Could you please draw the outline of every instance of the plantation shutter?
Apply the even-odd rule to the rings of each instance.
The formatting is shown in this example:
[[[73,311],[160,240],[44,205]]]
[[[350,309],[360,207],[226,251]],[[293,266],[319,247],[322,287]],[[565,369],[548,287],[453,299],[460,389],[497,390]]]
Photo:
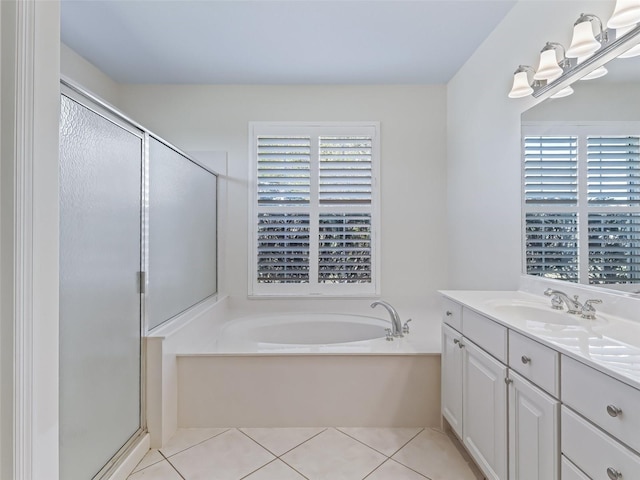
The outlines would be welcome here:
[[[578,197],[577,188],[578,184],[577,157],[577,138],[573,136],[565,137],[525,137],[524,148],[524,187],[525,203],[533,205],[559,205],[568,206],[577,204]]]
[[[531,209],[525,215],[525,244],[526,270],[528,274],[572,281],[578,281],[578,222],[577,215],[573,208],[578,204],[578,171],[577,136],[533,136],[524,138],[524,160],[523,169],[525,205]]]
[[[617,134],[622,127],[617,125],[589,126],[566,126],[553,128],[569,135],[525,135],[523,139],[523,175],[525,259],[527,273],[535,275],[594,284],[611,284],[636,283],[640,281],[640,135]],[[526,133],[535,133],[536,127],[525,128]]]
[[[375,183],[377,136],[377,125],[356,128],[321,125],[317,128],[303,124],[278,128],[267,125],[268,134],[260,132],[260,124],[254,128],[255,162],[253,166],[256,177],[254,207],[254,249],[255,266],[252,291],[259,294],[334,294],[375,293],[375,239],[376,200]]]
[[[588,195],[589,205],[608,206],[621,206],[640,205],[640,137],[597,137],[589,136],[587,141]]]

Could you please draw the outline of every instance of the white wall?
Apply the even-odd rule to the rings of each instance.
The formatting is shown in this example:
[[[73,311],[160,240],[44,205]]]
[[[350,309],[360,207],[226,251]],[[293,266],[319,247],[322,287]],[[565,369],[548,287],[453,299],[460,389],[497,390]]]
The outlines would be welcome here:
[[[447,192],[450,288],[463,289],[517,289],[521,270],[520,199],[520,114],[536,102],[531,98],[510,100],[507,95],[511,87],[514,70],[521,64],[537,66],[539,52],[547,41],[556,41],[566,46],[570,44],[573,22],[584,12],[599,15],[606,22],[613,9],[613,2],[555,1],[521,0],[516,5],[449,83],[447,87],[448,188]]]
[[[445,143],[446,114],[444,86],[184,86],[120,85],[120,103],[126,113],[185,151],[221,150],[228,151],[228,223],[226,243],[227,277],[223,288],[231,295],[247,296],[248,218],[248,122],[253,121],[344,121],[372,120],[381,122],[382,246],[382,297],[400,299],[420,297],[435,299],[435,290],[447,285],[445,221],[446,154]]]
[[[67,46],[61,43],[60,50],[61,74],[63,78],[72,80],[103,100],[112,105],[118,104],[118,84],[93,65]]]

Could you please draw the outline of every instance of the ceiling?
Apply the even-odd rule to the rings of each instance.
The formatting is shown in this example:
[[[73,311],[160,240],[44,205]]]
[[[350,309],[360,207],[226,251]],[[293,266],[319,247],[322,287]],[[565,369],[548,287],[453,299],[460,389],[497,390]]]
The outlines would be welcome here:
[[[235,0],[62,0],[61,37],[64,43],[119,83],[221,84],[446,84],[515,4],[516,0]]]

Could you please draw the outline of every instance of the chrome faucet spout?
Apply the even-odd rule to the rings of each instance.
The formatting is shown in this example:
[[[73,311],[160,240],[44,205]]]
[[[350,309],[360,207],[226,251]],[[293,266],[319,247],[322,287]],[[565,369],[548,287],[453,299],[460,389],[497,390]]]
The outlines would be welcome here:
[[[383,306],[388,312],[391,318],[392,328],[392,335],[395,337],[403,337],[402,328],[402,324],[399,315],[394,307],[387,302],[383,301],[376,301],[371,304],[371,308],[374,308],[379,305]]]
[[[576,294],[572,299],[565,293],[561,291],[549,288],[544,291],[544,295],[552,297],[552,303],[555,307],[556,303],[556,298],[563,302],[567,307],[567,313],[574,314],[581,314],[583,306],[578,300],[578,296]]]

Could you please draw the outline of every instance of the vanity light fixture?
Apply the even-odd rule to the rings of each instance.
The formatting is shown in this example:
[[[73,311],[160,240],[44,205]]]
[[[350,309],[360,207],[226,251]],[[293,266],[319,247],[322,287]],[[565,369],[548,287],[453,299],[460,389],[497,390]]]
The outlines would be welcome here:
[[[640,0],[616,0],[616,3],[613,14],[607,23],[607,27],[610,28],[616,29],[633,26],[638,23],[640,23]]]
[[[514,73],[513,84],[512,88],[508,95],[509,98],[520,98],[525,97],[532,94],[534,90],[533,89],[529,80],[529,76],[528,75],[534,71],[532,67],[523,65],[520,65]]]
[[[640,44],[639,44],[632,47],[623,53],[618,56],[618,58],[631,58],[640,55]],[[624,27],[616,29],[616,38],[618,38],[625,35],[636,27],[636,25],[633,25],[629,27]]]
[[[569,48],[565,55],[570,58],[577,58],[591,56],[607,41],[607,33],[603,29],[602,21],[596,15],[588,14],[581,14],[574,24],[573,37]],[[600,40],[596,39],[593,29],[593,22],[597,22],[599,33]]]
[[[564,69],[568,64],[568,60],[565,55],[565,49],[561,44],[554,42],[547,42],[545,46],[541,51],[538,69],[534,75],[534,80],[546,80],[550,82],[560,77],[564,73]],[[557,50],[560,50],[562,56],[560,60],[557,59]]]
[[[566,97],[571,95],[575,92],[571,86],[567,86],[566,88],[560,90],[556,93],[555,94],[550,96],[550,98],[556,99]]]

